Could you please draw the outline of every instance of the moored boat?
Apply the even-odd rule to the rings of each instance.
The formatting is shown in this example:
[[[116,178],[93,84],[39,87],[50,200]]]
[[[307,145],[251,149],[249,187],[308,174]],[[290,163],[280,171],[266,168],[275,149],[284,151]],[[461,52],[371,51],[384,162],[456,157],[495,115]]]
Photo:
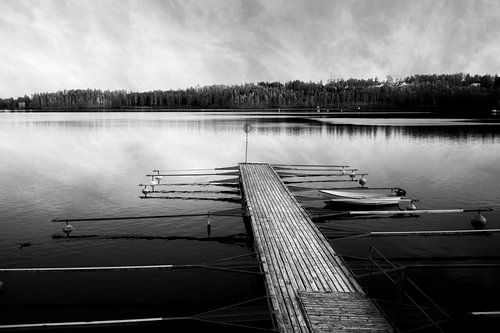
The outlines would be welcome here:
[[[339,204],[356,205],[371,206],[394,205],[398,205],[403,198],[402,196],[406,193],[404,190],[398,188],[396,189],[391,189],[390,193],[382,193],[379,191],[370,191],[364,190],[356,191],[334,190],[321,190],[318,192],[332,197],[324,202],[328,204]]]
[[[383,197],[361,198],[334,198],[324,201],[325,203],[330,204],[340,204],[370,206],[377,206],[398,205],[402,199],[402,197],[396,197],[393,196],[389,197]]]

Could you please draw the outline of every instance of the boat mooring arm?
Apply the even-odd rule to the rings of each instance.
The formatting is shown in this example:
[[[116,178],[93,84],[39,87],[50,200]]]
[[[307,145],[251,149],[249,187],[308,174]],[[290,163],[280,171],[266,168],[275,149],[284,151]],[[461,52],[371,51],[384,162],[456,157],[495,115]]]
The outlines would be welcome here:
[[[440,210],[434,209],[436,210],[404,210],[382,211],[350,211],[346,212],[348,216],[365,215],[400,215],[423,214],[440,214],[459,213],[474,212],[478,212],[493,211],[493,208],[480,208],[478,209],[446,209]]]

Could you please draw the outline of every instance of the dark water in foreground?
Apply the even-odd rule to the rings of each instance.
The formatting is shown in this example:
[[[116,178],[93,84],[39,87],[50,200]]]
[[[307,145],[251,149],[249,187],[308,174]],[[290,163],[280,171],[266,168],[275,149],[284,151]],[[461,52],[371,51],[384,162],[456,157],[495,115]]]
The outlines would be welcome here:
[[[42,267],[177,264],[194,264],[251,253],[242,219],[238,217],[211,217],[212,239],[206,240],[206,217],[104,222],[75,222],[74,238],[54,238],[63,225],[49,222],[56,217],[81,217],[201,213],[240,208],[237,203],[188,200],[141,200],[138,184],[150,180],[144,175],[154,169],[184,169],[232,166],[245,159],[243,123],[248,122],[255,127],[249,138],[249,161],[277,163],[348,164],[368,172],[369,186],[400,186],[419,201],[420,209],[439,209],[490,207],[496,210],[485,215],[488,219],[487,228],[500,228],[500,190],[497,183],[500,178],[500,125],[475,121],[430,120],[343,118],[332,119],[304,116],[212,114],[161,113],[85,113],[81,114],[0,114],[0,267]],[[154,317],[187,316],[266,295],[260,276],[201,269],[181,269],[169,271],[89,273],[0,273],[5,288],[0,295],[0,320],[1,324],[14,323]],[[340,239],[332,241],[334,248],[343,255],[367,257],[369,246],[374,246],[387,256],[401,262],[427,263],[452,257],[454,263],[500,263],[500,235],[459,237],[408,237]],[[500,307],[499,267],[422,269],[409,272],[414,280],[458,321],[469,311],[498,311]],[[371,231],[469,229],[473,214],[453,215],[449,214],[407,219],[385,219],[327,222],[323,226],[363,232]],[[211,325],[182,322],[181,327]],[[311,202],[306,205],[322,208],[321,204]]]

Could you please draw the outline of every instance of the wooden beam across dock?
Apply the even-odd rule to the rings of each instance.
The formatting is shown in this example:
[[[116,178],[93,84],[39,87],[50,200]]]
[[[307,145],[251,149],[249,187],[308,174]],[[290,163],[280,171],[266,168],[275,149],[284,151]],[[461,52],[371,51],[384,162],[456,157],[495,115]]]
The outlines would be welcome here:
[[[243,204],[246,206],[253,232],[256,250],[259,254],[268,294],[271,301],[272,311],[280,332],[333,332],[337,331],[392,332],[392,328],[377,308],[364,293],[342,260],[335,252],[326,239],[312,221],[308,214],[289,190],[270,164],[258,163],[240,163],[240,173]]]

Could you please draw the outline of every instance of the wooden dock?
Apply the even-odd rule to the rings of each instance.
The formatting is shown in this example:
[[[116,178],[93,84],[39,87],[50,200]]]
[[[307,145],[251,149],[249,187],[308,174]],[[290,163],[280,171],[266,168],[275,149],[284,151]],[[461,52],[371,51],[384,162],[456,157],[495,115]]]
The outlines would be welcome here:
[[[345,265],[312,221],[308,214],[288,189],[276,172],[269,164],[255,163],[243,163],[239,165],[243,203],[246,207],[252,226],[256,249],[259,254],[274,318],[280,332],[334,332],[338,331],[357,332],[393,332],[392,328],[372,302],[367,298]]]

